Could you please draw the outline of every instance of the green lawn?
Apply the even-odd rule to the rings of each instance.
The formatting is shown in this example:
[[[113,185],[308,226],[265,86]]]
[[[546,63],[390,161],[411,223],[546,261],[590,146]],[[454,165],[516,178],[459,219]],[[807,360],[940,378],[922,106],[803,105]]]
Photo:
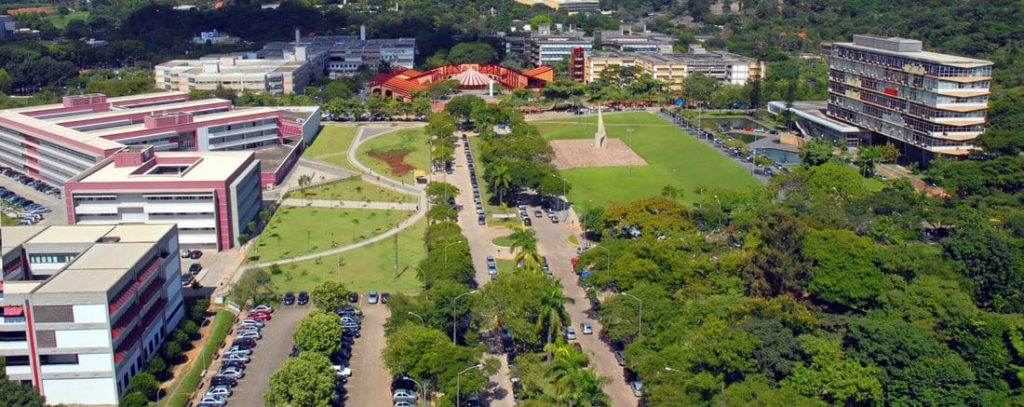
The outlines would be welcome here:
[[[515,270],[515,264],[514,260],[502,259],[496,259],[497,267],[499,276],[500,275],[511,273]]]
[[[293,191],[287,194],[286,198],[359,201],[392,202],[400,202],[413,203],[417,201],[416,197],[372,184],[359,178],[351,178]]]
[[[502,236],[494,239],[492,243],[498,246],[506,247],[510,247],[512,243],[512,239],[509,236],[505,235],[507,236]]]
[[[608,137],[621,139],[646,161],[648,165],[627,167],[579,168],[560,171],[573,184],[568,198],[574,203],[583,207],[594,205],[607,206],[613,203],[627,203],[638,199],[659,195],[665,185],[672,185],[685,191],[679,199],[682,203],[696,202],[698,187],[742,190],[757,187],[761,184],[739,165],[658,116],[648,113],[623,113],[604,116]],[[544,121],[533,122],[548,140],[591,138],[596,130],[596,115],[584,118],[558,119],[548,123]]]
[[[412,214],[412,211],[364,209],[345,209],[306,207],[281,207],[274,215],[268,226],[261,234],[249,255],[258,258],[258,262],[263,262],[298,256],[352,243],[380,234]]]
[[[422,220],[398,234],[398,251],[399,276],[395,277],[395,239],[389,238],[364,247],[336,255],[327,256],[314,260],[281,266],[283,273],[271,276],[277,289],[281,292],[310,290],[323,280],[339,280],[344,282],[349,289],[363,293],[373,289],[383,292],[418,292],[422,284],[416,277],[416,270],[412,267],[418,264],[426,255],[423,240],[426,229],[426,221]],[[337,266],[341,258],[341,267]]]
[[[167,396],[157,405],[177,407],[184,406],[199,382],[201,373],[209,363],[211,355],[219,349],[219,344],[223,341],[235,318],[233,313],[226,311],[219,311],[214,319],[210,335],[203,347],[197,360],[189,361],[190,365],[184,375],[178,377],[169,387],[167,391]]]
[[[303,154],[308,157],[331,163],[347,169],[357,170],[355,166],[350,163],[347,158],[347,152],[358,130],[358,126],[346,126],[324,125],[314,141],[306,150]]]
[[[879,179],[875,178],[865,178],[863,181],[864,188],[868,191],[875,192],[880,191],[886,186],[885,182]]]
[[[384,153],[399,150],[409,150],[409,154],[405,156],[403,161],[418,170],[429,170],[430,151],[426,134],[421,128],[414,129],[401,129],[377,137],[359,146],[357,156],[360,162],[378,173],[394,179],[399,179],[411,184],[415,182],[414,172],[410,171],[402,176],[397,176],[393,174],[389,165],[382,160],[369,156],[370,152]]]
[[[8,216],[6,213],[0,212],[0,226],[14,226],[19,224],[20,219],[16,217]]]

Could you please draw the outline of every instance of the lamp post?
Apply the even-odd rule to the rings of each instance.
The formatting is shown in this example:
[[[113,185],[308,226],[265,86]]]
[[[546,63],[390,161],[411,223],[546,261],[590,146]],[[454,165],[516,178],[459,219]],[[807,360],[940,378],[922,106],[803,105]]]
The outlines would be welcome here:
[[[420,319],[422,325],[425,325],[425,321],[423,317],[420,315],[416,313],[409,311],[406,313],[417,317]]]
[[[462,297],[476,292],[476,289],[468,292],[461,294],[455,297],[452,301],[452,309],[453,331],[452,336],[453,344],[457,344],[456,340],[457,336],[457,320],[456,309],[457,301]]]
[[[408,379],[413,381],[420,389],[421,392],[423,396],[423,400],[424,406],[428,406],[429,405],[428,400],[428,396],[426,392],[425,386],[416,380],[411,377],[408,377]]]
[[[626,292],[622,292],[621,295],[627,296],[632,298],[638,301],[639,305],[638,318],[638,330],[637,337],[639,338],[642,333],[642,319],[643,301],[639,298],[633,295]]]
[[[461,375],[470,370],[475,369],[479,369],[483,367],[483,364],[478,363],[478,364],[469,367],[459,372],[457,376],[456,406],[457,407],[461,406],[461,392],[460,394],[461,387],[460,385]]]
[[[458,244],[467,244],[465,243],[467,242],[459,240],[461,241],[457,241],[450,243],[443,248],[444,260],[444,267],[447,271],[448,262],[446,261],[448,260],[447,251],[449,247]]]

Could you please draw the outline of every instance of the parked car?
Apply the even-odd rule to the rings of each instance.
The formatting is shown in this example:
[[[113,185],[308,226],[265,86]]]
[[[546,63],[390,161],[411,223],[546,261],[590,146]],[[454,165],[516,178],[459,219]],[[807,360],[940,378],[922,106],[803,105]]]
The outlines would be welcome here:
[[[387,304],[390,296],[390,294],[386,292],[384,292],[380,294],[380,302],[383,304]]]
[[[192,250],[188,249],[181,249],[180,252],[180,257],[183,258],[189,258],[191,255]]]
[[[494,268],[496,267],[496,263],[495,259],[491,256],[487,256],[486,259],[486,263],[488,267]]]
[[[250,312],[247,316],[248,319],[253,319],[263,321],[269,320],[272,318],[270,314],[265,312]]]
[[[593,329],[591,323],[587,322],[582,322],[581,325],[581,330],[583,334],[588,335],[593,334]]]
[[[414,402],[418,399],[416,392],[411,390],[403,389],[396,389],[393,393],[392,398],[395,403],[402,400]]]
[[[244,368],[233,367],[223,367],[218,374],[226,376],[233,377],[237,380],[244,377]]]
[[[403,400],[404,401],[400,401],[394,402],[393,407],[416,407],[416,404],[408,402]]]
[[[194,276],[194,275],[198,275],[202,269],[202,268],[201,264],[197,263],[193,263],[193,264],[189,266],[189,273]]]
[[[265,321],[260,320],[251,318],[247,318],[240,321],[240,326],[244,327],[247,326],[254,326],[260,328],[264,327],[266,323],[265,322]]]
[[[339,316],[344,315],[348,315],[361,316],[362,313],[360,309],[352,305],[342,305],[336,309],[336,312]]]
[[[237,380],[231,377],[219,375],[216,375],[211,378],[211,383],[210,381],[211,386],[222,386],[233,387],[237,385]]]
[[[351,377],[352,373],[352,371],[349,367],[345,366],[337,365],[332,365],[332,369],[336,374],[337,376],[346,377]]]
[[[224,355],[240,354],[241,355],[251,356],[252,350],[250,349],[243,349],[239,347],[233,346],[227,350],[224,351]]]
[[[238,347],[242,349],[253,349],[256,345],[256,339],[235,339],[232,343],[232,347]]]
[[[267,304],[259,304],[250,309],[250,312],[262,312],[273,313],[275,309],[271,306]]]
[[[292,305],[295,303],[296,297],[294,293],[292,292],[289,292],[285,293],[282,300],[282,304],[285,305]]]
[[[624,366],[626,365],[626,361],[624,353],[624,351],[620,350],[613,352],[615,358],[620,366]]]
[[[227,404],[227,399],[221,396],[204,396],[200,401],[201,404],[206,404],[222,406]]]
[[[576,333],[573,327],[566,327],[565,332],[565,336],[566,340],[575,340],[576,338]]]
[[[378,301],[378,294],[376,290],[371,290],[368,295],[367,299],[369,304],[376,304]]]
[[[356,303],[359,301],[359,297],[358,293],[353,292],[349,294],[348,299],[350,302],[351,303]]]
[[[181,274],[180,279],[182,287],[188,287],[192,285],[195,281],[194,275],[190,274]]]
[[[239,339],[261,339],[261,335],[259,332],[253,331],[244,331],[236,334],[236,338]]]
[[[227,398],[231,396],[233,392],[231,388],[227,386],[213,386],[207,391],[206,396],[219,396]]]
[[[642,389],[643,385],[643,381],[633,381],[629,383],[629,384],[634,396],[639,398],[644,396],[643,395]]]
[[[231,360],[241,361],[242,362],[247,363],[251,362],[251,356],[247,355],[239,354],[230,354],[232,355],[227,355],[222,357],[222,360],[226,361]]]
[[[534,216],[537,218],[541,218],[543,215],[541,210],[538,209],[534,211]]]
[[[298,295],[298,304],[300,305],[304,305],[308,303],[310,298],[308,293],[304,291],[300,291]]]
[[[190,253],[190,258],[193,259],[197,259],[201,258],[203,254],[202,251],[198,250],[192,250]]]

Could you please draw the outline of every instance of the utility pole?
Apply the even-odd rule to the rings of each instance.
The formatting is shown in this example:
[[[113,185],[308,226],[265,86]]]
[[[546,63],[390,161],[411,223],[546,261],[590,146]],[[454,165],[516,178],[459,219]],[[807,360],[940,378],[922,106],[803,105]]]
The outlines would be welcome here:
[[[394,267],[395,277],[397,278],[399,275],[398,241],[399,233],[395,233],[394,238]],[[398,227],[400,222],[395,224],[396,230]]]

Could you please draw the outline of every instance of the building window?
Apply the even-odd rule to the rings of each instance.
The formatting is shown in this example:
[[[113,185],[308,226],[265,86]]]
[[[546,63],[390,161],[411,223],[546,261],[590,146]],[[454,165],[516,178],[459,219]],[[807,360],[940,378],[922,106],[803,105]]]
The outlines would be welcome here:
[[[54,354],[50,355],[40,355],[40,365],[60,365],[79,364],[79,358],[78,354]]]
[[[72,260],[78,253],[49,253],[47,254],[29,254],[29,264],[57,264],[66,263]]]

